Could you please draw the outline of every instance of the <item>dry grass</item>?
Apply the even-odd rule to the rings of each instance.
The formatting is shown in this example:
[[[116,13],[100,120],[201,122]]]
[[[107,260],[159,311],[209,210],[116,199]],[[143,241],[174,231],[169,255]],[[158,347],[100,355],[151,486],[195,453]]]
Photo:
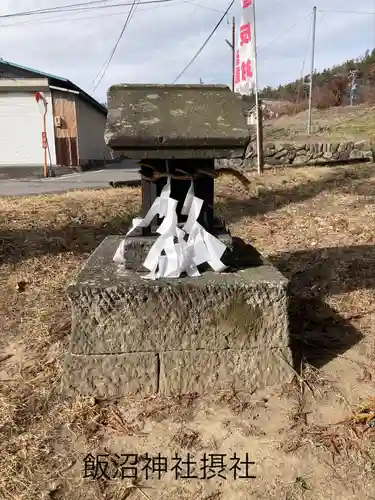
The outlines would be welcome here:
[[[191,500],[264,498],[277,499],[372,499],[375,483],[374,405],[375,385],[372,379],[375,356],[375,276],[374,232],[375,166],[358,167],[285,169],[267,171],[261,178],[251,174],[252,186],[249,193],[235,180],[219,179],[216,206],[234,234],[253,244],[270,258],[291,280],[291,326],[296,359],[295,380],[282,388],[251,395],[224,393],[210,397],[191,394],[176,399],[157,397],[111,401],[86,400],[62,401],[59,397],[59,381],[70,330],[70,313],[65,297],[66,285],[96,246],[106,235],[125,231],[132,215],[139,210],[140,190],[130,188],[44,197],[0,199],[0,329],[0,498],[18,500],[51,499],[58,500],[148,498],[152,500],[178,498]],[[82,460],[88,454],[107,453],[114,468],[121,452],[172,453],[183,450],[229,453],[247,450],[256,462],[257,479],[243,482],[146,481],[143,476],[137,481],[94,481],[82,478]]]
[[[298,113],[293,116],[284,115],[272,120],[265,122],[265,140],[270,141],[296,141],[309,143],[310,142],[325,142],[329,141],[333,142],[357,140],[373,140],[375,135],[375,129],[373,125],[375,114],[375,107],[364,104],[352,107],[346,106],[321,110],[314,109],[312,119],[312,136],[307,136],[307,127],[308,111],[303,111]]]

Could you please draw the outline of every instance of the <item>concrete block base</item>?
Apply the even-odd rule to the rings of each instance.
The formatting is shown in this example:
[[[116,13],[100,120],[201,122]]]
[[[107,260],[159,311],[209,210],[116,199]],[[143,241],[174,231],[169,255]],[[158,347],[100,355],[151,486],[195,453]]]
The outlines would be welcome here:
[[[78,394],[101,397],[117,397],[132,393],[145,395],[159,392],[166,395],[190,392],[206,393],[214,390],[229,389],[251,391],[282,383],[291,377],[292,354],[289,347],[287,281],[279,272],[258,254],[257,265],[220,274],[207,271],[201,277],[151,281],[144,280],[135,271],[113,263],[112,258],[123,236],[113,236],[105,239],[93,254],[72,284],[67,289],[72,308],[72,332],[69,353],[66,357],[62,385],[65,395]],[[242,244],[239,254],[255,255],[256,250],[251,246],[246,253]],[[236,242],[232,250],[236,253]]]

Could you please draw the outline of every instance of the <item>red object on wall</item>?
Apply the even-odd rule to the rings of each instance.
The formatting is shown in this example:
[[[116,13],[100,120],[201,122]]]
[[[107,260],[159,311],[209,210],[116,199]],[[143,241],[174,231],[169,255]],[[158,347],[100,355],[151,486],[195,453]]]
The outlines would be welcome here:
[[[42,147],[45,149],[47,149],[47,140],[46,133],[44,132],[42,132]]]

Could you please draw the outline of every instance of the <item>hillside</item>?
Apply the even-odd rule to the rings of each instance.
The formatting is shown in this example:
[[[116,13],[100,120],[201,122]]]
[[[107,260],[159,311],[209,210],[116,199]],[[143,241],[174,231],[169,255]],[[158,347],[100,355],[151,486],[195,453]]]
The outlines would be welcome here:
[[[375,105],[365,104],[355,106],[343,106],[326,109],[313,109],[312,120],[312,135],[308,137],[307,132],[308,111],[304,110],[294,115],[282,115],[276,118],[264,121],[264,135],[266,141],[283,141],[312,142],[317,141],[328,142],[332,142],[364,140],[375,140]]]
[[[362,56],[355,59],[348,60],[329,69],[325,69],[319,72],[315,72],[313,79],[313,104],[315,107],[324,108],[349,104],[350,96],[350,90],[354,82],[353,98],[355,103],[375,103],[375,48],[370,52],[369,50]],[[263,99],[276,99],[284,101],[288,101],[303,108],[307,107],[307,100],[309,89],[309,75],[284,85],[281,85],[277,88],[267,87],[261,90],[260,94]]]

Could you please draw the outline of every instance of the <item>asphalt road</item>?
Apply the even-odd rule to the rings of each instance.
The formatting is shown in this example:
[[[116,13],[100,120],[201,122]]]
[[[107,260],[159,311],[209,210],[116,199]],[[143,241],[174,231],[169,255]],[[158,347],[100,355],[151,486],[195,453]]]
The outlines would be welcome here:
[[[60,177],[40,179],[12,179],[0,181],[0,197],[9,196],[20,196],[63,193],[74,190],[108,188],[111,181],[117,182],[121,182],[125,181],[130,182],[138,181],[140,178],[138,171],[139,169],[134,162],[128,162],[123,164],[109,165],[105,168],[101,170],[70,174]]]

